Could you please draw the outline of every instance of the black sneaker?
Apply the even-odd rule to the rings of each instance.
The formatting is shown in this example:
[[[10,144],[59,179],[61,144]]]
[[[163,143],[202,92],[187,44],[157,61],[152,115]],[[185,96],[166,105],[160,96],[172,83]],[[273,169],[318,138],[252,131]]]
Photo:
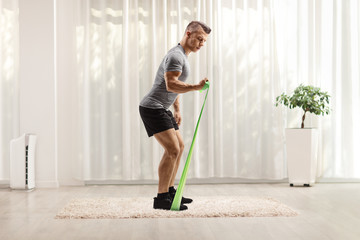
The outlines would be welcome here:
[[[153,208],[156,209],[171,210],[172,200],[169,195],[169,197],[163,198],[161,198],[155,197],[154,200]],[[180,207],[180,211],[189,209],[187,207],[187,206],[181,204]]]
[[[189,198],[182,197],[181,204],[189,204],[193,202],[193,200]],[[171,193],[170,194],[171,201],[173,201],[174,197],[175,197],[176,191]]]

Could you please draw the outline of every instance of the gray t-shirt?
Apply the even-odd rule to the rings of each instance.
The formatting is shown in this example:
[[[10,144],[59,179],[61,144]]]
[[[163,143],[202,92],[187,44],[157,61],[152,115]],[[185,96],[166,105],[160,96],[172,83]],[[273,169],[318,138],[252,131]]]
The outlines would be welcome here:
[[[157,109],[161,108],[168,109],[174,102],[178,94],[173,92],[167,91],[165,82],[164,73],[171,71],[182,72],[178,79],[181,81],[185,82],[187,78],[190,73],[190,66],[185,51],[179,43],[177,46],[169,50],[165,57],[163,59],[158,69],[153,86],[149,93],[144,97],[140,103],[140,106],[148,108]]]

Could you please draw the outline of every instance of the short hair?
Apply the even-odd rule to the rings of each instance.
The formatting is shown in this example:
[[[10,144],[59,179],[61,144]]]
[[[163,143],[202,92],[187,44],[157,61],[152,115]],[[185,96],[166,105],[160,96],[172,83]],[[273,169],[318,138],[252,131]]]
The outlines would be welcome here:
[[[188,25],[185,31],[185,33],[188,31],[192,32],[196,32],[200,27],[204,30],[205,33],[210,34],[211,30],[211,28],[204,23],[199,21],[191,21]]]

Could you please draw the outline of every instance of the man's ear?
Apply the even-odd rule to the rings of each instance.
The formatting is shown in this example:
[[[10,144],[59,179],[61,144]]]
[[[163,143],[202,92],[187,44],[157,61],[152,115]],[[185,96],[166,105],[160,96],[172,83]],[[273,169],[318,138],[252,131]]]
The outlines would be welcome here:
[[[192,32],[188,31],[187,30],[186,35],[189,39],[191,34],[191,33]]]

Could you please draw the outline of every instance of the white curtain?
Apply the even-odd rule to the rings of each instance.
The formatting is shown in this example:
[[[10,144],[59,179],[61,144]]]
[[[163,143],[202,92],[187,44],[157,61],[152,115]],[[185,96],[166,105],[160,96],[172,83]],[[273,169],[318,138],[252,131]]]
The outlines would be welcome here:
[[[18,136],[19,128],[19,123],[18,114],[19,110],[18,105],[18,48],[19,29],[18,18],[18,1],[14,0],[0,0],[0,181],[8,182],[9,178],[9,151],[10,147],[9,143],[11,139]]]
[[[318,175],[327,178],[360,178],[360,129],[359,125],[360,119],[360,77],[359,70],[360,64],[359,60],[360,54],[360,3],[356,0],[334,0],[292,1],[276,0],[274,6],[274,15],[276,19],[276,39],[277,45],[276,50],[279,57],[280,80],[281,90],[292,91],[299,83],[306,83],[318,86],[330,93],[332,112],[330,116],[322,117],[311,116],[308,126],[318,127],[320,132],[319,147],[319,162]],[[299,125],[300,115],[296,116],[294,112],[288,112],[286,126],[294,127]]]
[[[289,93],[300,83],[317,85],[330,93],[333,112],[329,116],[321,117],[309,116],[306,125],[319,128],[321,133],[318,176],[328,178],[360,178],[360,161],[359,140],[360,136],[359,79],[359,22],[360,4],[355,0],[243,0],[239,1],[231,0],[166,1],[130,0],[86,0],[77,2],[75,14],[77,18],[73,33],[77,75],[79,94],[79,115],[74,117],[80,127],[78,133],[77,161],[83,165],[82,180],[156,180],[158,164],[163,151],[154,138],[148,138],[138,112],[139,101],[151,88],[158,66],[166,52],[181,40],[186,25],[192,20],[200,20],[206,23],[213,29],[204,48],[199,53],[191,54],[189,58],[192,72],[188,79],[188,83],[195,83],[207,76],[211,82],[207,104],[202,118],[188,178],[213,178],[280,179],[287,178],[284,128],[300,126],[300,111],[290,111],[274,107],[274,98],[285,91]],[[188,151],[204,95],[198,92],[189,92],[181,96],[181,110],[183,118],[181,129],[185,143],[184,161]]]

